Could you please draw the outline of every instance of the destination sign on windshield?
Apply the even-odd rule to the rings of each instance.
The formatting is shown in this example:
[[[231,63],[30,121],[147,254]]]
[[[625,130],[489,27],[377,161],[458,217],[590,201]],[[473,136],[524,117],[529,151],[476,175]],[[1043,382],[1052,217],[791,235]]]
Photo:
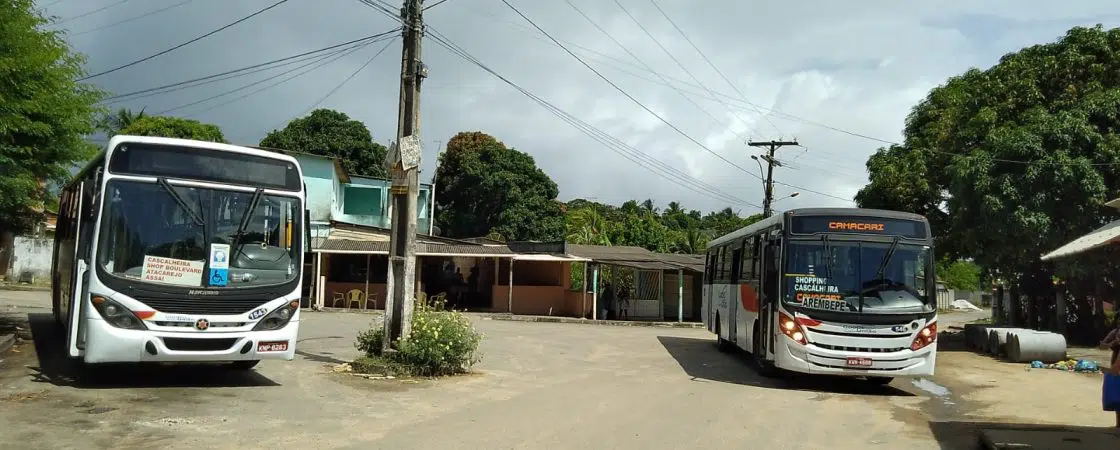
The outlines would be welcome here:
[[[914,238],[928,238],[927,228],[924,222],[911,220],[872,217],[864,216],[793,216],[791,220],[791,233],[798,234],[830,233],[895,235]]]

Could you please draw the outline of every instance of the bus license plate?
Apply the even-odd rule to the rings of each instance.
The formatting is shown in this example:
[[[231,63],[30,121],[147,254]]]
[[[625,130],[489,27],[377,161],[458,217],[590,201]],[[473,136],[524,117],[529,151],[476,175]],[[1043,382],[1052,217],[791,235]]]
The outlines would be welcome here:
[[[868,367],[872,366],[872,358],[848,357],[846,360],[847,365],[849,366]]]
[[[257,350],[258,353],[269,352],[282,352],[287,351],[288,347],[288,341],[268,341],[266,342],[259,342]]]

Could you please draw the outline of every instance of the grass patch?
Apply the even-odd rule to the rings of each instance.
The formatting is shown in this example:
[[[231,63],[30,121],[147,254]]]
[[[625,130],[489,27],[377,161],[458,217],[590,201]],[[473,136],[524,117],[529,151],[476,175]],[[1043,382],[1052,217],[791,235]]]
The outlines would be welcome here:
[[[386,376],[403,377],[410,377],[416,375],[408,366],[380,356],[366,356],[359,357],[350,363],[354,373]]]

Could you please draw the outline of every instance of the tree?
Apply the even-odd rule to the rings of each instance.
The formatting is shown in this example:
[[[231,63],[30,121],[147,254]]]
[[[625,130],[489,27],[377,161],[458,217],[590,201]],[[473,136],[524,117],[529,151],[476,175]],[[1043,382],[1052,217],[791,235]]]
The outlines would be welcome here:
[[[938,264],[937,272],[936,272],[938,280],[944,283],[949,289],[969,291],[975,291],[980,289],[980,283],[981,269],[976,264],[966,260],[957,260],[952,262],[944,261]]]
[[[440,207],[437,211],[437,223],[450,237],[478,237],[495,232],[507,240],[555,240],[565,238],[565,226],[562,205],[556,198],[560,192],[557,186],[538,166],[530,155],[507,147],[493,137],[480,132],[461,132],[449,140],[445,152],[441,154],[436,174],[436,198],[440,199]]]
[[[103,112],[100,116],[96,125],[97,130],[101,131],[110,137],[119,134],[121,130],[129,127],[132,123],[141,118],[147,117],[142,108],[137,114],[126,108],[120,108],[114,113]]]
[[[389,177],[385,162],[387,150],[385,146],[375,142],[368,128],[361,122],[350,118],[344,113],[328,109],[315,109],[310,115],[293,120],[286,125],[284,129],[272,131],[260,142],[260,146],[284,150],[288,150],[339,159],[345,169],[351,174],[383,178]]]
[[[1120,48],[1120,29],[1096,28],[1073,27],[1057,42],[1029,47],[1002,57],[998,64],[986,70],[972,69],[932,90],[910,113],[903,131],[904,145],[880,151],[868,161],[871,183],[860,194],[861,205],[886,205],[931,216],[942,255],[971,257],[979,266],[1017,281],[1012,286],[1022,286],[1032,296],[1052,295],[1051,268],[1039,260],[1039,255],[1106,223],[1114,214],[1101,204],[1120,193],[1120,114]]]
[[[83,57],[71,49],[60,32],[44,30],[50,21],[42,16],[32,0],[11,0],[0,3],[0,97],[0,232],[22,233],[31,229],[42,217],[41,207],[49,198],[47,187],[50,182],[62,182],[68,174],[69,168],[92,155],[97,149],[83,137],[94,131],[94,117],[100,111],[96,104],[106,94],[88,84],[75,81],[83,76]]]
[[[203,123],[195,120],[168,116],[140,116],[123,129],[119,130],[119,134],[142,136],[163,137],[187,139],[216,142],[226,142],[221,130],[217,125]]]

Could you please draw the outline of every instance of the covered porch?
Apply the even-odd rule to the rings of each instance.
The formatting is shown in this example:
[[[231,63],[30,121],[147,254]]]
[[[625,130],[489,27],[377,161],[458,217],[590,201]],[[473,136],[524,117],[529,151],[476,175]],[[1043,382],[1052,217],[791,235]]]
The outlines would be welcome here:
[[[585,262],[584,258],[560,254],[517,254],[505,245],[486,245],[425,236],[418,242],[415,287],[417,298],[440,299],[448,306],[458,310],[536,315],[559,315],[582,317],[591,311],[591,294],[570,291],[570,273],[573,262]],[[353,226],[334,230],[313,249],[309,267],[307,294],[315,309],[379,310],[384,308],[386,298],[389,242],[386,230]]]
[[[700,321],[703,259],[688,255],[654,253],[639,247],[612,246],[568,245],[569,253],[589,260],[588,279],[591,287],[593,311],[590,317],[596,320],[680,321]]]

